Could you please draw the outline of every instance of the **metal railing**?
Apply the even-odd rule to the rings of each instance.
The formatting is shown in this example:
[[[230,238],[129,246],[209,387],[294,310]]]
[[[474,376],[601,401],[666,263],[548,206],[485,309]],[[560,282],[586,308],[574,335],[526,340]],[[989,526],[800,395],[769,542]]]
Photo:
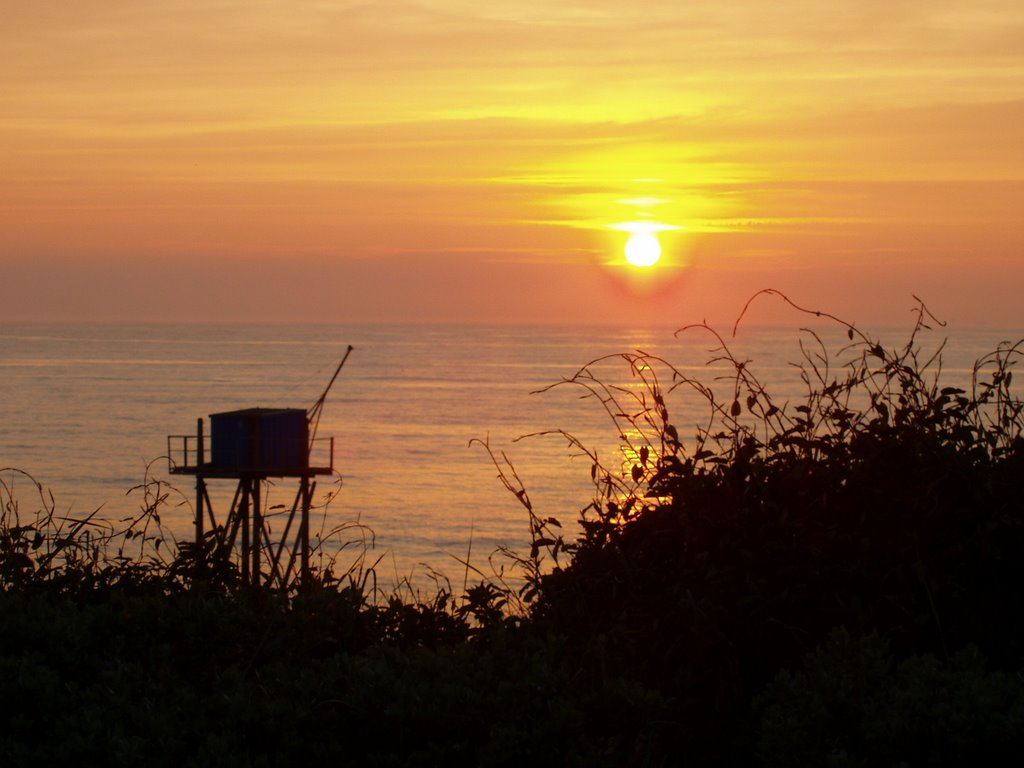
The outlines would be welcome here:
[[[334,436],[328,437],[314,438],[311,442],[309,454],[309,467],[324,468],[333,471],[334,467]]]
[[[206,446],[203,435],[169,435],[167,439],[167,448],[168,470],[171,474],[178,473],[194,472],[204,463]],[[334,471],[334,459],[335,437],[316,438],[311,441],[308,458],[308,468]]]
[[[197,469],[200,463],[199,456],[202,450],[199,435],[169,435],[167,439],[167,449],[168,469],[170,473],[188,471]]]

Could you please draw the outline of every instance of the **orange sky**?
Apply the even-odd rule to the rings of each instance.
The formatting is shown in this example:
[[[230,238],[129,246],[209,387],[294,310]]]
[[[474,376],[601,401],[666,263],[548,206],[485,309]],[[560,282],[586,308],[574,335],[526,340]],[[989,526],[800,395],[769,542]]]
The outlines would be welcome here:
[[[1024,7],[1018,0],[797,0],[788,3],[654,0],[308,2],[304,0],[49,0],[44,3],[6,3],[0,25],[0,171],[0,319],[577,321],[680,325],[698,319],[728,320],[759,287],[778,287],[797,299],[866,323],[905,321],[915,293],[952,324],[1024,325]],[[662,225],[663,264],[644,273],[622,265],[623,225],[637,220]]]

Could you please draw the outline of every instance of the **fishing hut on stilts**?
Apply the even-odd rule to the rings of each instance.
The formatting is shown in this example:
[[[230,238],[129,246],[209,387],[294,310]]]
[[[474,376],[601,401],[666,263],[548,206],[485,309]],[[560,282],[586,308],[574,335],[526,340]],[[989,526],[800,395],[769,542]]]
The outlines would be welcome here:
[[[334,437],[317,438],[317,429],[324,402],[353,348],[349,346],[322,395],[311,408],[253,408],[210,414],[209,445],[202,416],[197,421],[196,435],[168,435],[169,473],[195,476],[195,542],[196,568],[200,572],[209,565],[207,558],[219,557],[235,561],[243,584],[287,591],[291,586],[308,584],[310,548],[309,519],[317,476],[334,473]],[[273,530],[265,507],[265,490],[270,478],[296,478],[297,492],[279,530]],[[209,483],[222,480],[235,481],[236,490],[226,517],[218,518],[210,501]]]

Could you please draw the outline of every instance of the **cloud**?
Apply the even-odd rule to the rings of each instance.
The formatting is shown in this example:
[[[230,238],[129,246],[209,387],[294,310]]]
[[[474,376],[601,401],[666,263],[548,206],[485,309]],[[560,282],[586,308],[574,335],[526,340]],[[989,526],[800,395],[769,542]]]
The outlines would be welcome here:
[[[113,253],[123,258],[237,260],[246,258],[437,259],[448,252],[510,264],[593,263],[609,225],[643,215],[700,234],[712,264],[742,258],[742,254],[816,254],[821,263],[893,251],[964,255],[978,242],[999,260],[1021,243],[1010,227],[1020,209],[1024,159],[1016,128],[1024,122],[1020,85],[1024,72],[1024,5],[1006,0],[965,4],[951,0],[799,0],[788,4],[597,0],[551,3],[546,0],[341,2],[152,0],[57,0],[45,3],[7,3],[0,38],[6,56],[0,79],[5,98],[0,121],[0,259],[43,254],[86,260]]]

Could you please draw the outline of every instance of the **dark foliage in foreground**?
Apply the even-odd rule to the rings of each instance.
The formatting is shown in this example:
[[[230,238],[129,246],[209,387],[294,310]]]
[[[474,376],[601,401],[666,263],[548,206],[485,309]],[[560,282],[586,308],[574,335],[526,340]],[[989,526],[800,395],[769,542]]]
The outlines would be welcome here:
[[[149,525],[162,497],[126,529],[98,532],[91,521],[58,521],[43,499],[43,516],[22,524],[11,489],[0,487],[4,518],[0,538],[0,692],[17,713],[0,728],[0,749],[15,763],[82,760],[107,764],[262,765],[357,758],[374,765],[539,764],[598,765],[948,765],[1007,762],[1024,748],[1024,621],[1008,589],[1022,581],[1024,545],[1024,407],[1010,389],[1020,346],[1007,344],[977,363],[971,388],[954,389],[939,382],[939,355],[919,359],[928,315],[922,306],[909,343],[894,351],[833,317],[849,343],[835,355],[811,332],[801,362],[806,400],[779,404],[718,336],[716,360],[734,371],[717,390],[642,352],[621,355],[640,387],[612,387],[586,367],[561,385],[580,386],[606,409],[624,442],[626,464],[608,469],[590,452],[597,499],[584,511],[578,540],[565,541],[556,520],[537,516],[510,466],[500,476],[528,510],[533,538],[522,590],[487,580],[457,599],[443,589],[431,600],[376,595],[352,572],[338,579],[326,568],[303,594],[277,595],[240,590],[227,569],[214,582],[192,583],[187,552],[162,556]],[[668,411],[686,390],[699,392],[708,409],[704,426],[686,438]]]
[[[4,627],[0,641],[0,683],[10,712],[0,733],[0,749],[12,766],[43,760],[56,764],[134,765],[283,765],[362,760],[374,765],[513,764],[532,757],[543,762],[554,749],[572,765],[611,764],[623,748],[617,728],[602,734],[594,723],[616,711],[638,721],[652,712],[652,694],[625,682],[600,690],[567,689],[568,675],[558,667],[558,655],[528,639],[504,638],[488,644],[469,644],[440,630],[427,640],[415,620],[389,638],[360,636],[365,620],[334,593],[288,609],[239,597],[127,596],[114,592],[87,602],[11,593],[0,596]],[[393,631],[403,620],[387,621]]]
[[[917,338],[929,317],[922,306],[917,327],[905,348],[891,351],[844,323],[848,343],[838,366],[816,336],[806,349],[802,374],[808,393],[805,403],[776,404],[747,366],[719,340],[719,359],[732,367],[727,398],[719,402],[704,384],[643,353],[624,356],[645,385],[639,394],[605,386],[583,369],[572,381],[600,399],[619,422],[633,461],[618,476],[595,464],[595,479],[604,492],[583,523],[585,535],[571,547],[572,564],[539,578],[533,623],[567,637],[577,653],[670,697],[676,706],[675,749],[709,763],[745,759],[755,747],[757,710],[751,704],[782,669],[795,668],[839,627],[859,638],[878,632],[899,658],[928,658],[955,665],[956,653],[967,647],[1013,675],[1010,706],[1019,708],[1010,725],[985,739],[988,748],[1024,747],[1019,711],[1022,695],[1017,674],[1024,663],[1024,616],[1007,600],[1007,590],[1024,577],[1024,445],[1021,402],[1011,394],[1012,368],[1020,354],[1018,345],[1005,345],[976,365],[972,391],[942,386],[929,369],[939,358],[922,362]],[[669,417],[668,403],[679,388],[698,388],[712,414],[687,450]],[[822,764],[834,749],[853,749],[861,741],[854,711],[832,713],[851,730],[817,745],[821,750],[806,764]],[[864,754],[869,761],[916,762],[910,754]],[[977,749],[979,733],[956,733]],[[764,741],[764,759],[773,762],[772,741]],[[974,683],[985,686],[978,661]],[[976,708],[990,703],[979,693]]]

